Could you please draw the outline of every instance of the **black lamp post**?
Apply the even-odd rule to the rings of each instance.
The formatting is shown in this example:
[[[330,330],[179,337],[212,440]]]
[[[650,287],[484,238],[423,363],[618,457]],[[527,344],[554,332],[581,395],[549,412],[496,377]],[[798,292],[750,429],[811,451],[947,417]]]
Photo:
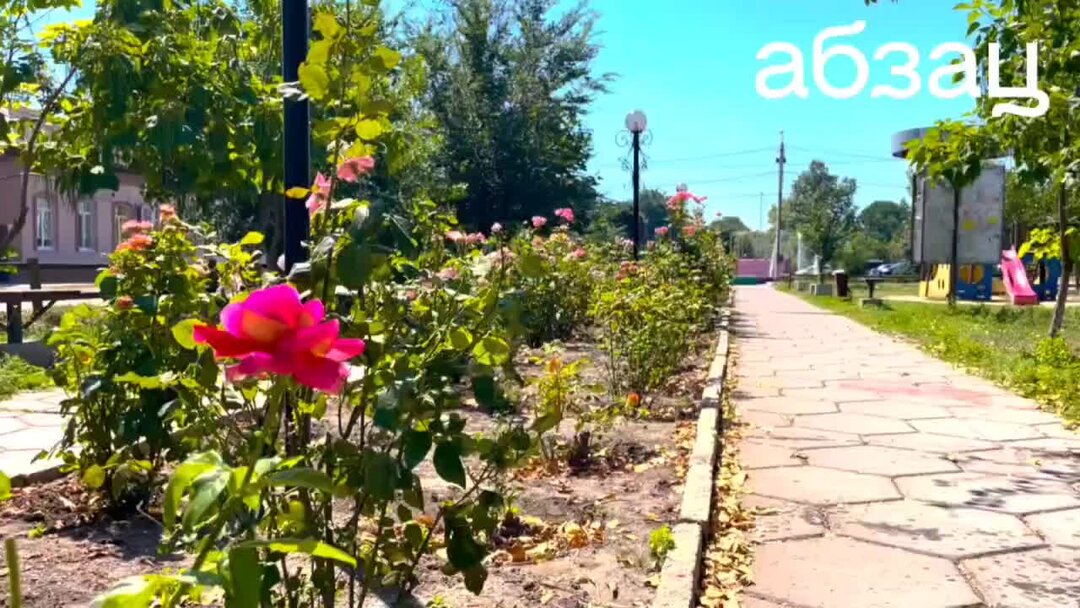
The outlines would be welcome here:
[[[632,137],[633,164],[632,169],[633,203],[634,226],[633,233],[633,257],[636,261],[639,256],[641,236],[640,193],[640,150],[642,142],[642,136],[647,127],[647,119],[645,114],[638,109],[626,115],[625,125]]]
[[[310,169],[310,140],[309,109],[307,99],[286,98],[284,102],[284,184],[286,191],[290,188],[307,188],[311,186]],[[308,48],[310,14],[307,0],[282,0],[283,58],[283,78],[285,82],[295,82],[299,79],[298,68],[305,59]],[[307,255],[303,242],[309,238],[309,217],[303,200],[286,197],[284,213],[284,244],[285,272],[290,271],[295,263],[306,261]]]

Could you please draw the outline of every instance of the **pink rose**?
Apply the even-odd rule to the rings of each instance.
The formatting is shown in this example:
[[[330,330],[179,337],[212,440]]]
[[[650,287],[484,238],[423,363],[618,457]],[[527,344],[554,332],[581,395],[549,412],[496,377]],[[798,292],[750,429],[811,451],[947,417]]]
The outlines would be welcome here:
[[[375,162],[371,156],[363,156],[346,160],[338,167],[338,177],[347,182],[353,183],[357,182],[360,177],[374,170]]]

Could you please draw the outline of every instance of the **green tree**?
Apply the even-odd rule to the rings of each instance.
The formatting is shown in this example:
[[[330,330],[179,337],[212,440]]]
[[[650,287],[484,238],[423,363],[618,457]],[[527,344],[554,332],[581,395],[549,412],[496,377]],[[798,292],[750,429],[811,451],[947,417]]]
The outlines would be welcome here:
[[[1080,148],[1076,141],[1080,126],[1076,111],[1080,86],[1080,68],[1074,58],[1080,53],[1080,5],[1050,0],[1001,0],[995,3],[978,2],[963,6],[969,10],[970,33],[975,35],[974,50],[984,63],[982,70],[999,68],[985,64],[990,44],[998,44],[1002,60],[999,71],[1003,86],[1027,86],[1026,69],[1028,60],[1038,61],[1039,87],[1047,95],[1048,109],[1041,117],[1029,117],[1010,115],[994,116],[994,109],[1001,100],[984,97],[976,104],[976,113],[987,122],[987,128],[997,137],[1000,148],[1011,150],[1021,180],[1040,186],[1049,185],[1056,201],[1057,253],[1062,262],[1062,285],[1066,287],[1073,268],[1073,254],[1070,250],[1070,185],[1079,177],[1077,163],[1080,159]],[[1051,337],[1055,337],[1063,326],[1068,289],[1060,289],[1049,331]],[[1035,42],[1042,51],[1029,58],[1025,46]]]
[[[858,216],[859,227],[870,236],[882,242],[891,242],[899,236],[906,237],[906,233],[909,227],[911,207],[904,202],[882,201],[875,201],[861,210]]]
[[[856,190],[856,182],[849,178],[842,179],[830,173],[825,163],[816,160],[795,180],[790,197],[785,203],[784,214],[791,218],[792,226],[801,234],[807,246],[818,255],[823,266],[833,261],[843,241],[854,230],[856,217],[853,198]]]
[[[34,35],[33,26],[38,12],[56,9],[68,9],[79,5],[79,0],[4,0],[0,5],[0,110],[0,154],[13,153],[18,155],[22,168],[18,198],[14,207],[19,209],[14,223],[0,242],[0,252],[6,252],[25,225],[29,210],[28,200],[30,176],[35,173],[49,174],[54,168],[55,155],[50,153],[50,148],[56,149],[56,139],[53,134],[58,113],[66,101],[74,75],[73,70],[60,71],[60,78],[54,78],[48,69],[46,60]]]
[[[988,159],[995,144],[990,131],[983,127],[954,121],[939,121],[922,140],[910,143],[908,158],[914,167],[933,181],[947,183],[953,193],[952,222],[953,226],[949,261],[950,265],[948,304],[955,307],[958,272],[959,210],[962,190],[973,183],[981,173],[984,162]]]
[[[457,202],[458,218],[468,226],[485,229],[493,222],[521,222],[535,215],[549,215],[557,207],[570,207],[584,217],[596,201],[596,179],[587,173],[586,164],[591,152],[591,135],[582,124],[589,102],[603,90],[607,77],[592,75],[592,64],[599,50],[593,39],[594,18],[583,3],[555,13],[555,0],[448,0],[413,39],[430,72],[427,103],[437,118],[445,146],[441,164],[450,181],[467,186],[463,196]]]

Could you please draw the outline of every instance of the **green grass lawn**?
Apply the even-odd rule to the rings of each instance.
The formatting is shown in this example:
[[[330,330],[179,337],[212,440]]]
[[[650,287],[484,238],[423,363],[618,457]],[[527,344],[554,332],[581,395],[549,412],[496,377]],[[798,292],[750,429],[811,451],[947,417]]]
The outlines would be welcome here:
[[[919,292],[919,283],[916,281],[910,281],[902,282],[885,280],[877,284],[875,288],[875,297],[884,297],[900,295],[909,296],[917,296]],[[864,280],[860,277],[849,278],[849,288],[853,297],[857,299],[869,296],[868,288]],[[826,278],[826,282],[832,284],[834,279],[831,276]],[[814,282],[812,276],[801,280],[809,282]]]
[[[801,293],[790,292],[817,306],[846,316],[875,330],[909,339],[934,356],[959,365],[1025,396],[1035,399],[1074,422],[1080,422],[1080,333],[1080,309],[1068,308],[1064,328],[1058,340],[1046,339],[1052,308],[1038,307],[1025,308],[977,306],[962,306],[952,310],[940,304],[893,302],[882,308],[860,308],[857,293],[853,302],[827,297],[814,297]]]

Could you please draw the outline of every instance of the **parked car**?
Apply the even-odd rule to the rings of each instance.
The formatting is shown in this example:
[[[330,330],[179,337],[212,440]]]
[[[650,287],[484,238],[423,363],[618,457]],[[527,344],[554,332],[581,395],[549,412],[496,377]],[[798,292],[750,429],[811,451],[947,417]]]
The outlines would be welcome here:
[[[906,261],[898,262],[884,265],[881,269],[881,276],[900,276],[913,274],[914,268],[910,262]]]

